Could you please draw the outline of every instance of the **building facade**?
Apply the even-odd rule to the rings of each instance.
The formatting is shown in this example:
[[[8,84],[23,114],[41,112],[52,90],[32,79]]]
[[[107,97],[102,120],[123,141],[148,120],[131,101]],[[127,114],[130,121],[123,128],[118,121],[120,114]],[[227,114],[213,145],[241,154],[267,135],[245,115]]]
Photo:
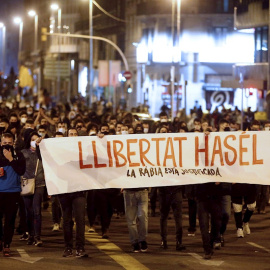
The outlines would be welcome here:
[[[134,106],[139,103],[149,105],[151,115],[154,116],[158,114],[162,105],[171,106],[172,66],[175,68],[174,83],[175,81],[173,110],[175,115],[179,109],[186,107],[187,115],[195,105],[201,105],[203,110],[213,110],[218,106],[224,105],[228,108],[232,106],[238,106],[242,103],[238,98],[239,94],[234,88],[230,87],[225,88],[221,87],[221,81],[232,78],[232,66],[238,62],[252,62],[254,49],[253,35],[234,31],[234,1],[225,0],[221,1],[207,1],[191,0],[187,1],[129,0],[126,6],[126,16],[129,20],[126,31],[126,55],[129,61],[134,78],[134,90],[130,95]],[[181,3],[181,11],[177,13],[177,2]],[[185,80],[187,82],[186,97],[184,92]]]

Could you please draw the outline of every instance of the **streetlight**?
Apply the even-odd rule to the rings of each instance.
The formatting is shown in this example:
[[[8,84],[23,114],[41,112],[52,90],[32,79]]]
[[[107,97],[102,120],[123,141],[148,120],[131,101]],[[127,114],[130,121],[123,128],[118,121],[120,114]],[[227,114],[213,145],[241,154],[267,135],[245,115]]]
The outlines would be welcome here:
[[[3,75],[5,75],[5,62],[6,56],[5,58],[6,51],[5,53],[6,47],[6,28],[4,24],[5,23],[0,22],[0,27],[2,30],[2,67]]]
[[[38,17],[37,13],[33,10],[30,10],[28,13],[28,14],[30,17],[34,17],[34,23],[35,21],[34,27],[35,31],[34,44],[34,68],[36,71],[37,65],[37,59],[38,43]],[[40,93],[39,88],[40,90],[39,79],[38,82],[35,78],[35,93],[38,93],[38,101],[40,98]]]
[[[177,1],[177,21],[176,19],[177,26],[176,41],[176,45],[178,48],[178,53],[180,53],[180,56],[179,61],[181,61],[180,42],[179,40],[180,38],[180,26],[181,6],[181,0],[172,0],[172,23],[171,27],[172,37],[172,57],[171,76],[171,121],[173,121],[174,111],[174,102],[175,82],[175,67],[173,63],[174,61],[174,35],[175,15],[175,5]],[[186,95],[185,97],[185,103],[186,101]]]
[[[89,87],[89,107],[91,107],[92,103],[92,90],[93,92],[92,86],[92,82],[93,80],[92,75],[93,57],[93,41],[91,38],[89,41],[89,78],[89,83],[88,81]],[[89,0],[89,36],[93,36],[93,0]]]
[[[58,59],[57,76],[57,101],[59,101],[60,95],[60,83],[61,85],[60,76],[60,43],[61,39],[59,35],[58,40]],[[57,11],[58,11],[58,24],[57,29],[58,27],[58,32],[60,35],[61,31],[61,17],[62,11],[58,4],[55,3],[50,6],[52,10]]]
[[[35,23],[35,27],[34,25],[35,31],[34,47],[35,54],[37,52],[38,46],[38,16],[34,10],[30,10],[28,13],[28,14],[30,17],[34,17]]]
[[[22,49],[22,40],[23,26],[23,22],[21,18],[19,17],[15,17],[14,19],[14,23],[19,25],[19,43],[18,58],[18,66],[20,66],[20,56]]]

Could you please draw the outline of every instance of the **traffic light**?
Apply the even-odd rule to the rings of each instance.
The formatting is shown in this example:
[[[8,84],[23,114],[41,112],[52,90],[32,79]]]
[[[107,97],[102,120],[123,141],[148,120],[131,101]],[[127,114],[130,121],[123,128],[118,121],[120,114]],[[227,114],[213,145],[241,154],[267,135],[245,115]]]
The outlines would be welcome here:
[[[42,27],[41,30],[42,35],[41,36],[41,41],[43,42],[47,41],[47,37],[46,32],[47,34],[47,28],[46,27]]]
[[[127,88],[127,92],[130,93],[132,93],[133,89],[132,88],[132,84],[128,84]]]

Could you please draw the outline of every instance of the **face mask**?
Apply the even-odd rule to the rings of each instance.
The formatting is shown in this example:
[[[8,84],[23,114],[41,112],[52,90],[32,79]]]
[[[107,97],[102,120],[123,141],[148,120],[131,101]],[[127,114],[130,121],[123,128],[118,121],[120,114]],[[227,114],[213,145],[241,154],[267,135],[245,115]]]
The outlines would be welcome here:
[[[165,123],[167,122],[167,119],[160,119],[160,122]]]
[[[102,133],[100,134],[109,135],[109,132],[107,131],[103,131],[105,132],[100,132]]]
[[[9,145],[3,145],[2,147],[3,151],[5,149],[9,151],[11,151],[13,157],[14,155],[14,150],[13,146]]]
[[[28,116],[29,115],[33,114],[33,111],[27,111]]]
[[[270,129],[270,127],[265,127],[265,131],[269,131]]]
[[[59,128],[58,131],[64,134],[66,132],[65,128]]]
[[[90,131],[89,134],[89,136],[94,135],[96,135],[96,131]]]
[[[128,134],[128,131],[121,131],[121,134],[124,135]]]
[[[31,147],[35,149],[36,147],[36,141],[31,141],[30,146],[31,144]]]
[[[39,136],[44,137],[45,135],[45,133],[39,132],[39,134],[38,132]]]
[[[148,128],[144,128],[144,133],[148,133],[149,129]]]
[[[0,133],[4,132],[5,128],[6,127],[0,127]]]
[[[8,150],[12,151],[13,150],[13,146],[11,145],[6,144],[8,145],[3,145],[2,148],[7,150],[10,151]]]
[[[27,120],[27,118],[21,118],[21,123],[25,124]]]

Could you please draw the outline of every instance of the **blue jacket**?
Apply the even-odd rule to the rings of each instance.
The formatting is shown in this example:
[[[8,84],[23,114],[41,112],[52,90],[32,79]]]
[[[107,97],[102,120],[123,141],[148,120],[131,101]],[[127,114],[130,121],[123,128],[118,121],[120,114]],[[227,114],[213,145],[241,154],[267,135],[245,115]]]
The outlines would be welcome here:
[[[12,162],[10,162],[2,155],[3,151],[1,147],[0,150],[0,167],[4,167],[4,176],[0,177],[0,192],[20,192],[21,190],[21,185],[20,176],[24,174],[26,166],[26,164],[24,156],[20,152],[14,155],[13,158],[14,158]]]

